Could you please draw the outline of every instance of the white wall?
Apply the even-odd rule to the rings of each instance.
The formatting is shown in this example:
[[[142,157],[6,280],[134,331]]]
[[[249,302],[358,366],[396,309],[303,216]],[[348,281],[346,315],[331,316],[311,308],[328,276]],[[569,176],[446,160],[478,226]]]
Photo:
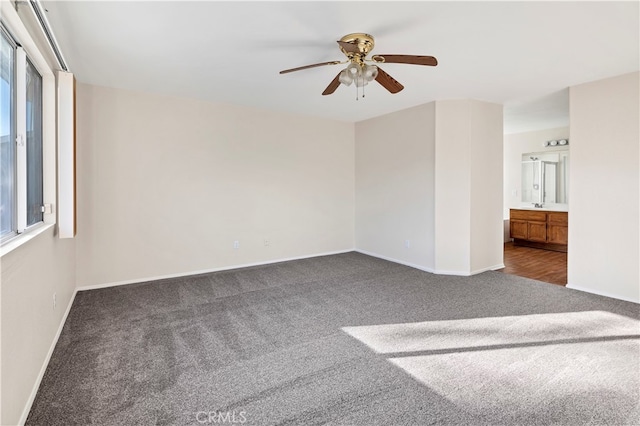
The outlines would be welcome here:
[[[473,100],[439,101],[361,122],[356,124],[356,248],[360,251],[439,273],[465,275],[502,266],[503,249],[502,244],[502,106]],[[411,246],[405,246],[408,239]]]
[[[431,103],[357,123],[355,127],[356,149],[356,247],[361,251],[411,264],[429,270],[434,269],[434,161],[435,125],[434,121],[435,103]],[[409,247],[404,246],[409,239]]]
[[[581,85],[570,88],[570,125],[571,141],[569,246],[568,259],[568,287],[640,302],[640,223],[640,107],[640,72],[620,76]]]
[[[522,181],[521,166],[522,154],[534,152],[550,152],[571,149],[571,143],[567,146],[543,147],[543,141],[563,139],[570,139],[569,134],[569,127],[561,127],[549,129],[504,135],[504,204],[503,215],[504,219],[509,219],[509,209],[521,206],[521,193]]]
[[[503,105],[477,101],[470,101],[470,120],[469,124],[471,181],[470,194],[471,226],[471,263],[470,273],[503,267],[503,223],[501,219],[501,213],[503,201],[503,172],[502,168],[503,158]]]
[[[151,278],[352,249],[354,245],[354,124],[288,115],[249,108],[77,84],[78,192],[77,283],[78,287]],[[233,249],[234,240],[240,241],[240,249]]]
[[[437,273],[467,275],[503,267],[503,235],[502,208],[503,178],[502,174],[503,126],[503,110],[501,105],[473,100],[436,101],[435,198],[435,269]]]
[[[467,273],[471,270],[470,252],[471,248],[471,212],[470,208],[471,166],[469,131],[469,101],[452,101],[438,101],[436,107],[436,148],[437,160],[435,166],[437,203],[435,207],[436,246],[435,267],[439,272],[449,274],[461,274],[461,270]]]
[[[2,352],[1,357],[2,416],[0,420],[3,425],[17,424],[27,403],[61,323],[75,290],[75,240],[59,240],[54,234],[54,226],[49,228],[1,258],[1,294],[0,299]],[[53,296],[56,292],[57,308],[53,309]]]
[[[0,250],[0,421],[2,425],[14,425],[23,421],[53,345],[75,291],[75,240],[60,241],[55,234],[57,197],[56,188],[56,82],[49,64],[52,57],[48,50],[37,48],[47,45],[41,30],[33,31],[35,18],[28,13],[28,8],[20,7],[21,17],[16,13],[13,2],[1,1],[0,7],[3,23],[24,49],[28,57],[43,78],[43,202],[53,206],[52,212],[44,214],[44,224],[28,231],[7,243]],[[54,309],[54,293],[57,301]],[[24,19],[31,16],[31,20]]]

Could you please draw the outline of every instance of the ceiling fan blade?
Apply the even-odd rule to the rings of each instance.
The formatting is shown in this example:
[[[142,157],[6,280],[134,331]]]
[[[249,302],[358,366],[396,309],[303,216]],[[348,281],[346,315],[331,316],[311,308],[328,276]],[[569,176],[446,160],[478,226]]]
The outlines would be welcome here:
[[[378,67],[378,73],[375,80],[379,83],[391,93],[394,94],[399,92],[404,89],[404,86],[401,84],[388,74]]]
[[[340,85],[341,84],[339,80],[340,73],[339,72],[336,76],[327,87],[323,92],[322,95],[329,95],[335,92],[335,91]]]
[[[285,70],[279,72],[279,74],[284,74],[297,71],[316,67],[328,65],[333,65],[340,64],[340,61],[328,61],[330,62],[326,62],[309,65],[304,66]]]
[[[351,53],[357,53],[360,51],[357,44],[341,41],[337,41],[337,42],[346,52]]]
[[[436,58],[432,56],[403,55],[387,55],[377,54],[372,56],[372,59],[377,62],[386,63],[397,63],[410,64],[430,66],[435,66],[439,64]]]

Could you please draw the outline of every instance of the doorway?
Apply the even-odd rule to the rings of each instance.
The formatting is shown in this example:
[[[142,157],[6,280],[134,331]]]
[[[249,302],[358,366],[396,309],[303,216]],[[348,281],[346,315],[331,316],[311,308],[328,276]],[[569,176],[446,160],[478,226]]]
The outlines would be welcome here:
[[[566,286],[567,282],[567,253],[514,245],[512,241],[504,243],[504,260],[505,268],[498,270],[503,273],[525,277],[557,285]]]

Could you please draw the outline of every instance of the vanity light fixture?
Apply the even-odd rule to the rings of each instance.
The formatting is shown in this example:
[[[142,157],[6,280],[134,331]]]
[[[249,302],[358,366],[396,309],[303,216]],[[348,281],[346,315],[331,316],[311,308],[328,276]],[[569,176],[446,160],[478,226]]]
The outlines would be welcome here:
[[[558,140],[552,140],[543,142],[543,146],[545,147],[554,146],[559,146],[557,145],[564,146],[569,144],[569,143],[568,139],[562,139]]]

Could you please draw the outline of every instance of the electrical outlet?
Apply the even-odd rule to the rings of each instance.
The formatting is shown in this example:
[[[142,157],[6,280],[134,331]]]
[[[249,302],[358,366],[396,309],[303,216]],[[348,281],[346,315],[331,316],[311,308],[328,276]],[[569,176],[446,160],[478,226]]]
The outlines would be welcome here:
[[[53,295],[53,309],[55,310],[57,306],[57,295],[55,292]]]
[[[406,249],[410,248],[410,240],[405,240],[405,248],[408,248]]]
[[[270,240],[268,239],[264,239],[264,246],[266,247],[270,246]]]
[[[239,249],[240,247],[240,242],[236,240],[236,241],[233,242],[233,248],[235,249]]]

